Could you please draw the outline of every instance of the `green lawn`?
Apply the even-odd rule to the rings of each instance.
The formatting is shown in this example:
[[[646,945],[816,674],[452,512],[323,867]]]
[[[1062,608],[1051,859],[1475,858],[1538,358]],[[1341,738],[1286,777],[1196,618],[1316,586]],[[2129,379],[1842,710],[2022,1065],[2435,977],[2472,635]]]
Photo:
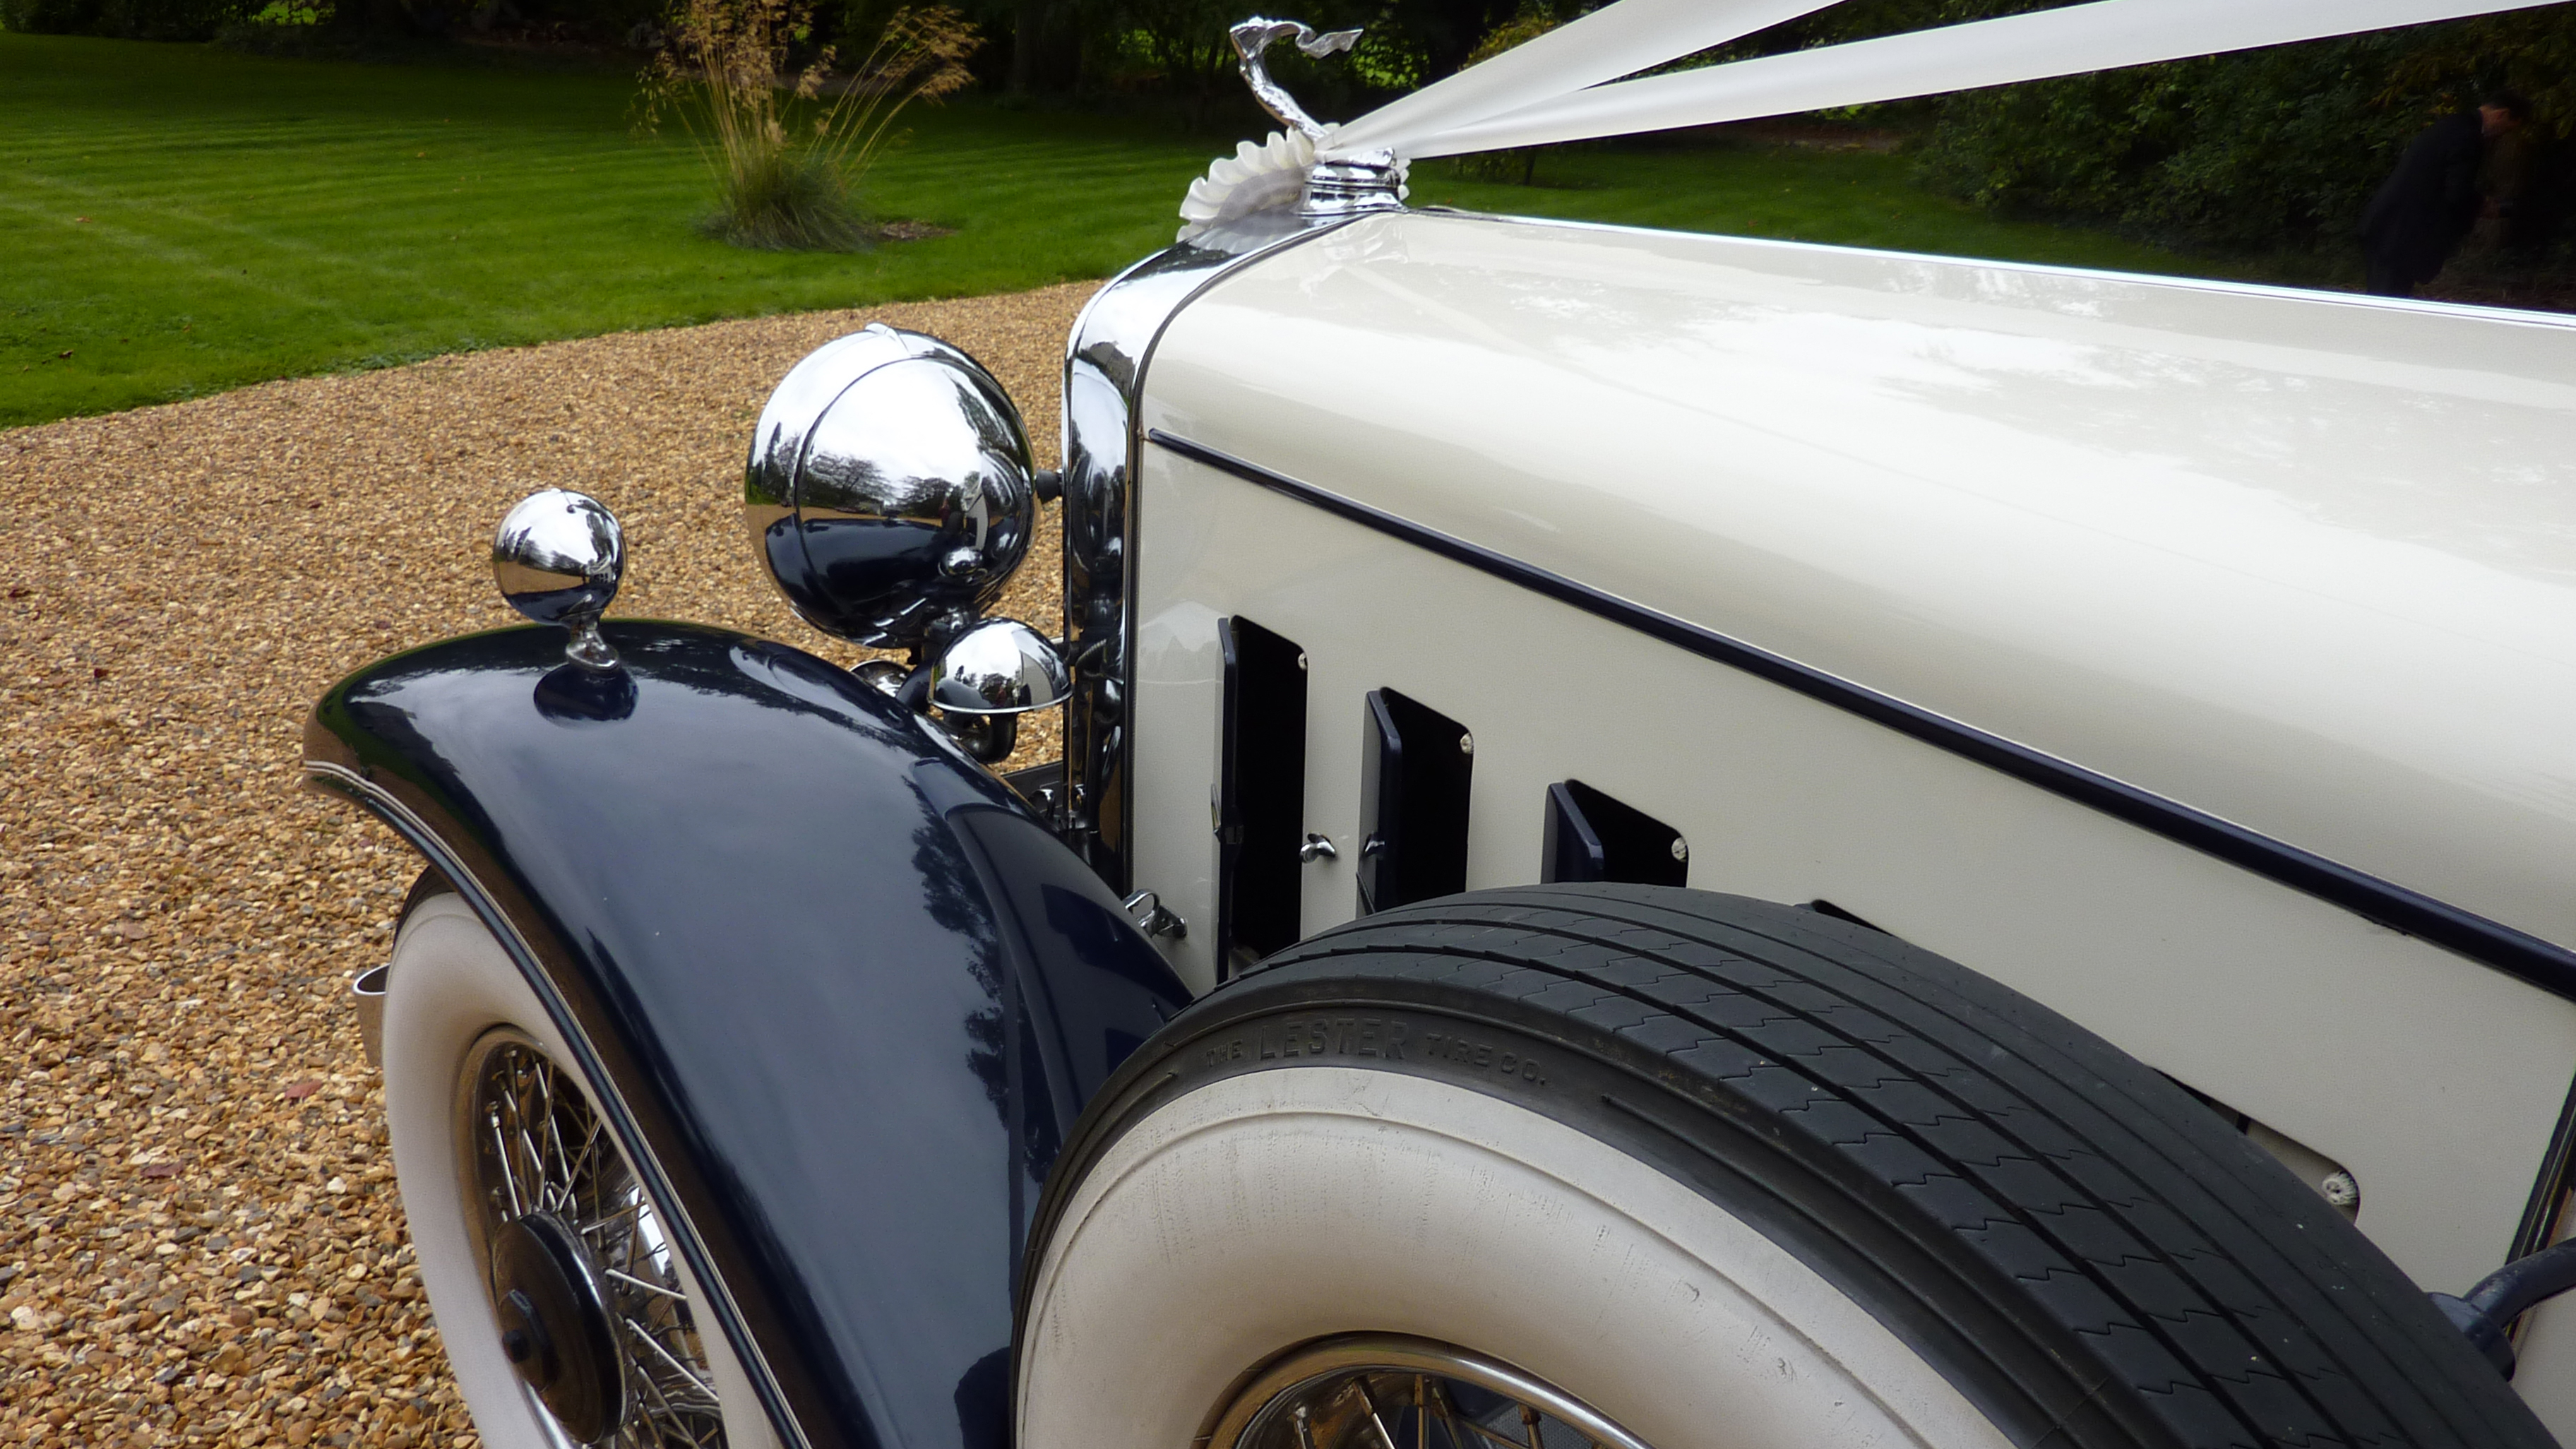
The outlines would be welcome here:
[[[1453,163],[1437,159],[1416,163],[1411,183],[1412,203],[1452,205],[1476,210],[1961,256],[2128,271],[2209,273],[2209,264],[2099,231],[2009,220],[1913,186],[1905,157],[1866,150],[1817,151],[1777,145],[1582,147],[1541,155],[1535,186],[1458,180]]]
[[[1179,195],[1221,142],[1178,137],[1138,120],[967,103],[910,113],[913,141],[882,164],[866,198],[873,215],[954,227],[954,234],[848,255],[749,253],[698,236],[690,223],[708,204],[705,168],[684,133],[640,140],[628,130],[632,79],[605,73],[331,63],[250,57],[204,47],[0,34],[0,427],[176,399],[275,377],[394,363],[461,350],[737,316],[1008,290],[1106,274],[1170,240]],[[1724,147],[1551,154],[1536,187],[1465,184],[1438,162],[1418,167],[1417,198],[1484,209],[2110,267],[2164,270],[2171,257],[2097,234],[1999,221],[1910,187],[1900,158]]]
[[[0,426],[168,400],[280,376],[391,363],[478,347],[764,313],[1001,291],[1105,274],[1171,239],[1176,200],[1209,151],[1108,120],[965,105],[911,113],[915,142],[882,164],[867,201],[875,215],[953,226],[956,234],[848,255],[750,253],[699,237],[690,222],[708,207],[706,171],[684,133],[639,141],[626,128],[633,83],[620,75],[331,64],[246,57],[201,47],[0,34]]]

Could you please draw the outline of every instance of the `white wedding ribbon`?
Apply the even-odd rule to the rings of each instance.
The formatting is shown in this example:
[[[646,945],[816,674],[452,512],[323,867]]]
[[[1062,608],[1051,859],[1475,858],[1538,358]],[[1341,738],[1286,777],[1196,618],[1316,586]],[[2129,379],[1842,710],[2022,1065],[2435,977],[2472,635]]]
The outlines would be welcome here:
[[[1818,8],[1800,0],[1619,0],[1610,6],[1346,124],[1319,151],[1329,159],[1376,148],[1419,158],[1614,136],[1922,96],[2527,8],[2558,0],[2109,0],[1765,57],[1644,79],[1614,80]]]
[[[1629,75],[1836,4],[1840,0],[1619,0],[1345,124],[1335,138],[1336,155],[1385,148],[1404,151],[1404,142],[1438,134]]]

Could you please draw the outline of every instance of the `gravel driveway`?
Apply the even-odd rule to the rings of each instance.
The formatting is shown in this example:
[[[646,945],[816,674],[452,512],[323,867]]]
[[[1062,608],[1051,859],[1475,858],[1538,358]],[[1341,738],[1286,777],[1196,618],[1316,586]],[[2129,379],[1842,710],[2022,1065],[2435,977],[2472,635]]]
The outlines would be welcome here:
[[[539,485],[590,491],[625,521],[630,567],[615,612],[689,618],[758,632],[854,661],[789,616],[750,556],[738,523],[739,460],[766,391],[806,350],[873,319],[937,332],[983,358],[1027,409],[1031,432],[1052,462],[1059,349],[1090,283],[1003,297],[738,322],[443,359],[398,370],[273,384],[168,407],[0,433],[0,1035],[9,1065],[0,1146],[0,1443],[200,1445],[473,1443],[412,1269],[375,1088],[342,996],[350,972],[382,959],[415,858],[373,820],[297,787],[306,708],[334,678],[396,648],[508,622],[481,550],[508,504]],[[1004,610],[1053,627],[1055,535],[1048,527]],[[1050,728],[1031,723],[1026,750],[1051,755]]]

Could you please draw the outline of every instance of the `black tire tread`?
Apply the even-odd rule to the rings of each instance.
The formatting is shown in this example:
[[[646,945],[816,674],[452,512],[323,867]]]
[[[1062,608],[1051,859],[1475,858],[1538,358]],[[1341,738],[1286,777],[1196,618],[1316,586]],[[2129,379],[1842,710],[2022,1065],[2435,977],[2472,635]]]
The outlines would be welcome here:
[[[1398,974],[1540,1009],[1646,1050],[1756,1103],[1864,1169],[2026,1291],[2088,1346],[2104,1372],[2152,1403],[2180,1442],[2196,1445],[2546,1446],[2547,1433],[2396,1268],[2319,1198],[2190,1095],[2077,1025],[1984,978],[1887,935],[1809,911],[1670,887],[1597,886],[1479,892],[1370,916],[1286,950],[1255,972]]]

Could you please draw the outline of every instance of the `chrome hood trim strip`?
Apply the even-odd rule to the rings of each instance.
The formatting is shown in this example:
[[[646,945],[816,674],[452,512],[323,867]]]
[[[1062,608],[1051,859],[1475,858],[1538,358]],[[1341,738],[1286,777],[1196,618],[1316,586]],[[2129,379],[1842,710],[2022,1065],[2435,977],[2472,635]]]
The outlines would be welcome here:
[[[1132,465],[1142,446],[1138,405],[1152,350],[1173,318],[1220,280],[1245,266],[1323,234],[1349,219],[1310,224],[1281,209],[1209,229],[1137,264],[1107,284],[1086,304],[1069,337],[1063,376],[1063,507],[1065,636],[1074,685],[1064,713],[1065,791],[1057,831],[1115,891],[1130,892],[1132,796],[1125,703],[1132,685],[1134,579],[1128,567],[1141,519]]]

